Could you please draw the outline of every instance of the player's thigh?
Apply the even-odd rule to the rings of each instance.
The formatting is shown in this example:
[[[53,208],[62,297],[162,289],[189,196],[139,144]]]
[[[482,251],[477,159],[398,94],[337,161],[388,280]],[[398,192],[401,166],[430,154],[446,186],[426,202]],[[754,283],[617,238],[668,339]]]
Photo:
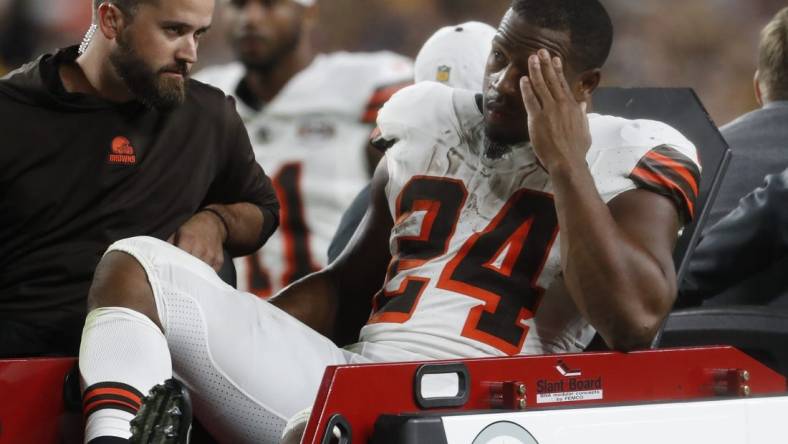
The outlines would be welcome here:
[[[360,359],[337,347],[330,341],[274,306],[250,294],[238,291],[221,281],[207,264],[168,244],[151,238],[132,238],[113,245],[113,249],[131,252],[145,268],[155,296],[157,308],[173,358],[173,369],[197,396],[215,404],[220,401],[213,399],[224,390],[231,390],[230,396],[240,396],[285,420],[312,403],[327,365],[341,364]]]

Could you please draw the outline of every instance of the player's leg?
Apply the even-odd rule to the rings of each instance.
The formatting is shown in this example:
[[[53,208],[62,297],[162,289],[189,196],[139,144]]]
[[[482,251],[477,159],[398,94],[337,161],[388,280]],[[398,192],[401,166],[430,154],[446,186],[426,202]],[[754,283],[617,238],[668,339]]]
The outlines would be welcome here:
[[[79,364],[83,387],[83,411],[85,419],[85,441],[92,444],[123,443],[130,436],[129,423],[139,409],[142,397],[150,388],[172,376],[170,353],[164,336],[160,328],[152,291],[147,282],[145,271],[132,257],[122,253],[110,252],[102,260],[96,270],[88,299],[91,310],[86,320],[81,343]]]
[[[356,358],[272,305],[253,296],[236,291],[219,280],[207,265],[171,245],[149,238],[134,238],[115,243],[106,257],[127,254],[144,270],[145,282],[155,301],[153,318],[160,323],[170,353],[174,372],[191,391],[195,412],[210,431],[228,442],[276,442],[288,418],[312,403],[326,365],[346,363]],[[103,299],[108,303],[136,304],[133,293],[129,300],[117,301],[117,296],[110,295]],[[102,362],[101,351],[94,347],[90,353],[96,362]],[[152,308],[139,303],[134,308],[144,312]],[[84,345],[80,361],[90,361]],[[86,384],[96,384],[86,376]]]

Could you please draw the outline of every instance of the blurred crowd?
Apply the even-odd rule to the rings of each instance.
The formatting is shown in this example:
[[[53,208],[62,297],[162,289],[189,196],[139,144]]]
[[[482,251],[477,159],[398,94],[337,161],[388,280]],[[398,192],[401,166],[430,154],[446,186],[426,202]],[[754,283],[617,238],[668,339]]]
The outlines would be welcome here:
[[[756,106],[752,92],[752,76],[759,30],[783,4],[784,0],[605,0],[605,4],[613,19],[617,34],[602,86],[686,86],[695,89],[715,122],[720,126]],[[483,21],[495,25],[509,4],[508,0],[323,0],[321,4],[321,19],[314,37],[317,48],[324,51],[389,49],[413,57],[423,41],[438,27],[470,20]],[[0,72],[7,71],[43,52],[79,41],[90,20],[90,0],[0,0]],[[200,55],[202,66],[230,60],[233,56],[227,45],[222,21],[220,17],[205,39]]]

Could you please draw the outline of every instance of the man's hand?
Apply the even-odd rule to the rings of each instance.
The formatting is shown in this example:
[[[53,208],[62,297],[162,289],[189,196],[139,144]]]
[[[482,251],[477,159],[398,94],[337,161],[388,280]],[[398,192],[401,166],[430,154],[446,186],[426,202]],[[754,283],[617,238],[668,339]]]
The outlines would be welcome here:
[[[556,168],[585,164],[585,156],[591,144],[591,139],[586,112],[586,102],[578,103],[568,85],[564,75],[562,61],[557,57],[551,58],[547,50],[542,49],[529,58],[529,76],[521,78],[520,83],[522,96],[528,116],[528,125],[530,137],[535,153],[549,174]]]
[[[227,228],[219,216],[210,211],[203,210],[196,213],[173,234],[167,241],[205,262],[217,271],[221,269],[224,260],[223,247],[228,235]]]

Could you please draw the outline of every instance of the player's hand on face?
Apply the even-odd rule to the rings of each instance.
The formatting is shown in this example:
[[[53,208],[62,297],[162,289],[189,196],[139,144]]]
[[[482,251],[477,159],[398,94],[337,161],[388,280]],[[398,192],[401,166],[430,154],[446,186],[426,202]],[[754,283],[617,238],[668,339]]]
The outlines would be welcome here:
[[[213,213],[206,211],[200,211],[187,220],[167,241],[210,265],[216,271],[220,270],[224,262],[223,245],[227,235],[223,222]]]
[[[522,96],[528,116],[528,125],[530,138],[537,156],[544,167],[550,172],[559,167],[577,165],[585,161],[585,156],[591,144],[591,139],[586,112],[586,102],[577,102],[566,80],[560,58],[550,56],[547,50],[542,49],[529,58],[529,76],[521,78],[520,83]]]

